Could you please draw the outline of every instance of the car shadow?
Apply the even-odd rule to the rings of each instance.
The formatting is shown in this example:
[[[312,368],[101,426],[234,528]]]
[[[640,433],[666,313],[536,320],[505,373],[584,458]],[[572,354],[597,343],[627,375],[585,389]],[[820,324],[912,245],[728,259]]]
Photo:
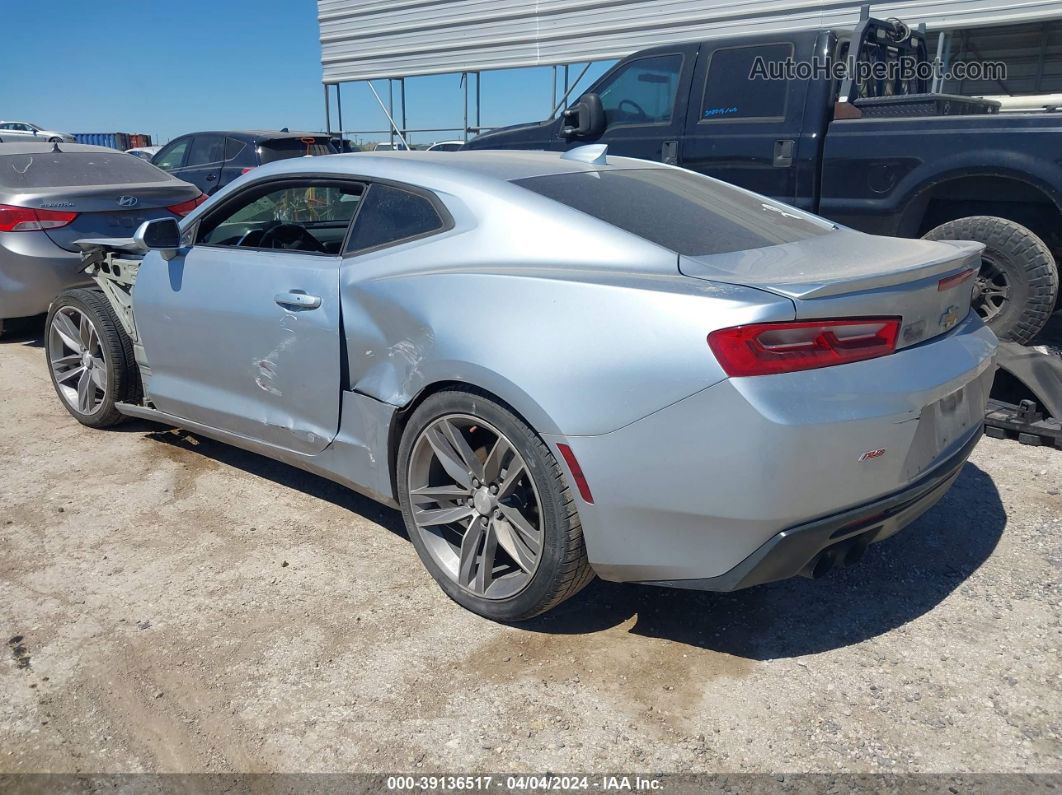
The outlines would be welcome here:
[[[949,492],[932,510],[895,536],[869,548],[863,560],[851,567],[832,571],[819,581],[798,578],[730,593],[701,592],[595,581],[577,596],[538,618],[516,624],[521,630],[552,634],[591,635],[635,620],[628,632],[746,658],[761,660],[800,656],[844,647],[876,637],[920,617],[940,603],[988,559],[1005,529],[1007,517],[993,480],[974,464],[967,463]],[[206,457],[336,505],[357,514],[408,540],[401,513],[326,479],[254,453],[183,431],[149,430],[147,438]]]
[[[920,617],[940,603],[987,560],[998,543],[1008,519],[993,480],[977,466],[967,463],[949,493],[932,509],[896,536],[870,547],[862,561],[851,567],[832,571],[820,580],[797,578],[730,593],[697,592],[596,581],[576,597],[547,614],[518,626],[544,633],[588,634],[610,628],[635,618],[629,632],[756,660],[794,657],[841,648],[881,635]]]
[[[44,332],[45,314],[31,317],[3,320],[3,332],[0,336],[0,345],[13,344],[19,344],[30,347],[44,348]]]
[[[146,437],[196,455],[200,455],[288,488],[302,492],[357,514],[408,540],[408,536],[400,512],[327,479],[273,459],[192,433],[144,422],[141,427],[146,431]],[[125,429],[124,423],[119,429]]]

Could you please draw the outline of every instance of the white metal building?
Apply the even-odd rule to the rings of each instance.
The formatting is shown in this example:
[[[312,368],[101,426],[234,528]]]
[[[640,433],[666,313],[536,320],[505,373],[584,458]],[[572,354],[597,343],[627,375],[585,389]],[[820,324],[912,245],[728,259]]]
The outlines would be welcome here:
[[[646,47],[678,41],[827,26],[855,26],[863,0],[557,0],[318,0],[323,78],[327,101],[329,85],[354,81],[585,62],[619,58]],[[871,4],[873,17],[898,17],[912,24],[925,22],[930,31],[949,31],[944,43],[952,57],[1005,60],[1009,65],[1007,85],[945,85],[943,90],[969,94],[1018,94],[1062,92],[1062,0],[906,0]]]

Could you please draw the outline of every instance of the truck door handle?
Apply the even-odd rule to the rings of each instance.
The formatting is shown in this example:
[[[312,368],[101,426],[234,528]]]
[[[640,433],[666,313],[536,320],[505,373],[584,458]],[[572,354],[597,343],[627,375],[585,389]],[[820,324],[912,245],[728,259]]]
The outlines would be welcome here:
[[[776,140],[774,144],[773,163],[773,167],[786,168],[792,166],[795,147],[795,140],[791,139]]]
[[[300,309],[315,309],[321,306],[321,298],[318,296],[312,296],[300,291],[293,291],[285,293],[279,293],[275,295],[274,300],[279,306],[292,307]]]
[[[661,146],[661,160],[664,164],[673,165],[678,165],[678,141],[671,140],[669,141],[664,141]]]
[[[208,181],[212,181],[216,179],[216,175],[214,174],[209,174],[205,177]]]

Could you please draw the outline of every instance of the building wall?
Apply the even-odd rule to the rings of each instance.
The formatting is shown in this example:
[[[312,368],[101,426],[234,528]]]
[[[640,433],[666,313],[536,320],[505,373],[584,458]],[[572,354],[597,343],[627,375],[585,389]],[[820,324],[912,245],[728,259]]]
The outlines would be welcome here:
[[[318,0],[324,83],[568,63],[619,58],[643,48],[676,41],[828,26],[854,26],[863,0],[803,1],[781,0]],[[872,4],[872,14],[877,17],[896,16],[913,25],[924,21],[931,30],[975,28],[1062,18],[1062,3],[1057,0],[908,0]]]

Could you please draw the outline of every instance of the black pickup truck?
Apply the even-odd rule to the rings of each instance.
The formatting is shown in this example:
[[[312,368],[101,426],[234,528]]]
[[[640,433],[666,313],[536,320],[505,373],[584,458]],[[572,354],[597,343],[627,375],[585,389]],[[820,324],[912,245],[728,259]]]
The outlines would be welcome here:
[[[925,30],[865,15],[853,30],[811,30],[676,44],[640,51],[620,61],[558,118],[491,131],[468,142],[466,149],[566,149],[587,144],[608,144],[608,153],[661,161],[713,176],[811,211],[862,231],[895,236],[977,240],[987,245],[974,304],[1001,338],[1025,344],[1038,334],[1057,307],[1059,275],[1055,257],[1062,256],[1062,112],[999,113],[999,102],[930,93],[928,77],[875,71],[861,78],[857,67],[839,76],[832,64],[885,64],[905,58],[928,64]],[[765,81],[763,65],[789,62],[823,66],[815,74]]]

